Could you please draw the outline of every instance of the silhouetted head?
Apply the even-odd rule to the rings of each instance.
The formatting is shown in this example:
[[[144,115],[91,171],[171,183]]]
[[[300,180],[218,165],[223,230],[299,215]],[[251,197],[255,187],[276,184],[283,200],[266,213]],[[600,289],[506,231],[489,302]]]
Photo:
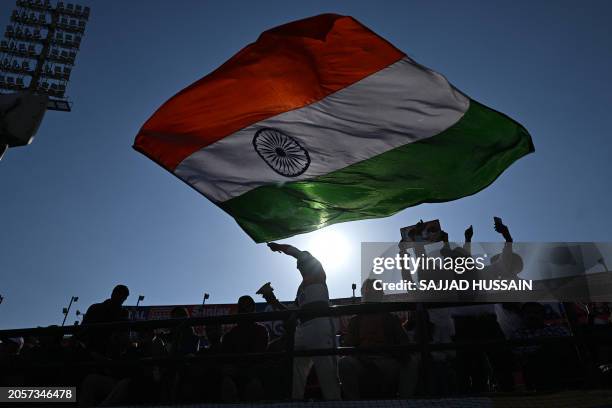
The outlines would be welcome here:
[[[255,302],[251,296],[246,295],[239,297],[238,304],[238,313],[251,313],[255,312]]]
[[[39,336],[39,341],[41,346],[46,347],[57,347],[61,346],[61,343],[63,339],[63,333],[58,330],[56,331],[51,331],[43,335]],[[60,327],[56,325],[50,325],[49,328],[57,329]]]
[[[365,280],[362,285],[361,290],[362,302],[379,302],[383,300],[384,292],[380,290],[375,289],[374,285],[375,279],[370,278]]]
[[[512,253],[509,258],[505,262],[501,254],[497,254],[491,257],[491,264],[502,263],[500,262],[504,262],[507,264],[502,265],[505,271],[506,276],[515,276],[522,272],[523,268],[523,261],[521,256],[516,253]]]
[[[177,306],[178,307],[174,307],[171,311],[171,318],[175,319],[178,318],[188,318],[189,316],[187,309],[185,307]]]
[[[120,285],[115,286],[113,290],[110,298],[112,302],[120,306],[125,302],[129,295],[129,289],[124,285],[120,284]]]

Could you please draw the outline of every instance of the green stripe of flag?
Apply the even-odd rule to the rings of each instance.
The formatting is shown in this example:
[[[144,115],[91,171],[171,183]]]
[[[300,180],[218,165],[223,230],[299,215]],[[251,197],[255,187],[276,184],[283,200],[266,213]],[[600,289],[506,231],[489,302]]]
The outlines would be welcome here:
[[[443,202],[471,195],[488,186],[513,162],[534,150],[531,138],[526,129],[510,118],[471,99],[469,109],[457,123],[438,135],[396,148],[374,157],[313,179],[262,186],[220,204],[256,242],[267,242],[314,230],[331,224],[362,219],[390,216],[405,208],[427,202]]]

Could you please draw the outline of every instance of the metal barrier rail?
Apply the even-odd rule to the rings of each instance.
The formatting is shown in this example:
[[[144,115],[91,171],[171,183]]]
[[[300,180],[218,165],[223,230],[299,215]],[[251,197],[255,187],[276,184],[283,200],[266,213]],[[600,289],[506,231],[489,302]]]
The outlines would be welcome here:
[[[44,327],[0,330],[0,338],[27,336],[47,335],[60,333],[67,334],[73,334],[82,330],[86,327],[93,329],[131,329],[136,331],[144,329],[167,328],[181,326],[192,326],[222,324],[231,324],[250,321],[274,321],[285,320],[293,316],[298,318],[331,317],[369,313],[408,311],[415,311],[419,304],[411,302],[382,302],[380,303],[366,303],[334,306],[324,309],[311,310],[305,309],[294,309],[283,311],[261,312],[218,316],[196,317],[172,319],[137,321],[126,321],[107,323],[90,324],[85,326]],[[485,303],[429,303],[426,308],[431,309],[479,305]]]
[[[293,362],[294,357],[325,355],[375,354],[403,351],[409,353],[419,353],[421,357],[421,373],[428,383],[431,367],[430,352],[444,350],[482,349],[489,350],[502,346],[509,347],[563,343],[575,345],[578,353],[589,344],[612,343],[612,334],[590,335],[578,333],[573,329],[570,321],[571,336],[508,340],[504,339],[472,342],[429,343],[429,326],[427,322],[427,309],[471,306],[484,303],[437,303],[383,302],[336,306],[316,310],[298,309],[282,311],[160,320],[116,322],[76,326],[0,330],[0,338],[23,336],[37,336],[67,334],[72,334],[87,330],[132,330],[136,331],[149,329],[221,324],[234,324],[240,322],[291,320],[319,317],[332,317],[370,313],[393,312],[410,310],[416,312],[417,330],[420,334],[417,343],[369,348],[342,347],[327,349],[294,350],[293,343],[294,325],[288,324],[286,351],[274,352],[231,354],[205,354],[122,360],[103,360],[74,362],[70,366],[87,367],[119,367],[140,364],[172,365],[198,362],[208,360],[233,361],[255,360],[277,358],[281,361],[285,360],[289,383],[291,383]],[[20,362],[23,368],[34,367],[54,367],[53,363],[41,364]],[[581,358],[586,373],[590,372],[593,361],[589,358]],[[55,365],[66,367],[66,361]]]
[[[350,355],[368,355],[401,352],[413,353],[421,351],[421,345],[415,344],[394,345],[364,348],[346,347],[319,349],[249,353],[234,353],[202,354],[128,359],[69,362],[38,363],[34,362],[24,362],[19,365],[24,368],[83,367],[120,367],[138,365],[173,365],[183,363],[197,363],[205,361],[233,361],[282,359],[288,357],[299,357],[329,355],[345,356]],[[430,351],[482,349],[496,349],[501,346],[509,346],[513,347],[554,344],[579,344],[582,340],[572,336],[524,339],[500,340],[469,342],[437,343],[430,344]],[[612,340],[612,334],[587,336],[587,342],[591,344],[609,344]]]

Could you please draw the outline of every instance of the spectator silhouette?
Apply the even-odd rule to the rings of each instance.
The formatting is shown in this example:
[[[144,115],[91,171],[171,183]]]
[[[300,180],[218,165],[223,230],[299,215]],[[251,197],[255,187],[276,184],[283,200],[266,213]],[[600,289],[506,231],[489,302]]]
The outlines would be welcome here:
[[[218,324],[211,324],[206,326],[205,330],[206,332],[207,343],[207,348],[201,350],[212,353],[221,352],[222,347],[221,342],[223,331],[222,325]]]
[[[326,283],[326,274],[320,262],[311,254],[307,251],[302,251],[290,245],[274,243],[268,243],[269,248],[275,252],[280,252],[297,259],[297,268],[302,276],[302,281],[297,291],[295,303],[301,310],[308,310],[325,309],[329,307],[329,295]],[[305,388],[309,372],[314,365],[324,399],[329,400],[339,400],[341,395],[337,374],[337,365],[335,356],[316,356],[314,357],[300,357],[294,358],[293,375],[292,398],[300,400],[304,398]],[[302,318],[295,329],[294,346],[296,350],[335,348],[335,329],[333,320],[328,317]],[[263,295],[268,303],[278,309],[287,309],[287,307],[281,304],[271,291],[266,291]]]
[[[0,383],[4,386],[15,385],[22,385],[24,380],[25,369],[19,367],[23,357],[20,354],[24,344],[24,337],[0,338],[0,368]]]
[[[512,370],[512,355],[510,349],[504,345],[491,350],[461,349],[457,351],[457,378],[460,391],[465,392],[479,392],[487,390],[494,381],[501,390],[508,391],[513,387]],[[454,341],[459,342],[493,341],[505,339],[505,335],[497,319],[495,304],[470,306],[450,309],[454,327]],[[473,270],[468,274],[463,274],[462,279],[482,279],[502,278],[507,279],[511,276],[515,278],[522,268],[522,258],[513,251],[513,239],[508,228],[499,217],[494,217],[494,230],[505,238],[505,243],[502,252],[491,257],[491,264],[485,266],[481,272]],[[478,301],[484,294],[476,290],[468,290],[460,293],[459,299],[468,302]],[[471,241],[473,234],[473,229],[471,225],[465,232],[466,243],[462,249],[466,256],[471,256]]]
[[[88,351],[108,356],[117,356],[121,348],[127,341],[127,332],[123,331],[114,331],[111,329],[95,328],[87,328],[90,324],[106,323],[124,321],[128,319],[128,313],[121,307],[129,295],[129,289],[124,285],[117,285],[113,290],[110,298],[101,303],[91,304],[83,318],[81,326],[84,329],[79,333],[79,337],[86,346]]]
[[[180,325],[171,329],[166,346],[169,353],[177,355],[191,354],[197,351],[199,342],[199,338],[195,333],[193,327],[184,325]],[[184,307],[178,306],[171,309],[171,319],[185,319],[189,318],[188,312]]]
[[[259,377],[261,377],[260,365],[252,361],[248,360],[244,362],[237,362],[225,365],[225,374],[229,377],[224,384],[224,391],[227,395],[223,397],[227,399],[257,400],[261,399],[263,395],[263,387]],[[268,332],[265,326],[256,322],[250,321],[241,321],[222,337],[222,351],[229,353],[249,353],[266,352],[268,341]],[[246,295],[240,297],[238,301],[238,314],[255,313],[255,302],[251,296]]]
[[[571,380],[571,374],[580,368],[575,348],[571,344],[553,343],[545,346],[539,345],[524,346],[515,348],[514,351],[517,356],[524,375],[527,387],[538,389],[555,387]],[[548,325],[545,320],[545,308],[542,304],[534,302],[528,302],[521,307],[522,327],[516,330],[512,337],[514,339],[527,339],[549,337],[561,337],[570,336],[570,331],[563,325]]]
[[[122,308],[122,305],[129,296],[129,289],[124,285],[117,285],[113,290],[110,298],[101,303],[97,303],[90,306],[84,316],[82,325],[119,321],[125,319],[125,313]]]
[[[222,337],[222,341],[223,351],[231,353],[243,353],[262,352],[266,350],[269,338],[267,328],[262,324],[252,321],[241,321]],[[238,301],[238,314],[255,312],[255,302],[251,296],[246,295],[240,297]]]
[[[347,356],[340,359],[338,363],[340,377],[345,398],[351,400],[366,398],[394,397],[398,390],[399,377],[402,367],[406,362],[406,353],[394,353],[390,352],[385,354],[374,354]],[[351,318],[348,325],[348,330],[344,340],[344,345],[360,348],[365,348],[406,344],[409,340],[397,315],[386,312],[379,313],[360,314]],[[362,302],[382,302],[383,291],[373,289],[374,279],[367,279],[362,286]]]
[[[187,377],[184,382],[182,392],[184,396],[192,395],[191,401],[205,402],[217,402],[223,400],[223,396],[224,385],[227,381],[227,377],[223,374],[223,362],[218,360],[213,360],[187,365]],[[212,355],[223,353],[221,341],[223,333],[223,328],[221,324],[208,324],[205,328],[207,342],[201,341],[197,355]],[[231,383],[233,387],[232,391],[235,391],[235,384]]]
[[[494,230],[504,237],[505,241],[504,247],[501,253],[491,257],[491,264],[481,273],[486,276],[498,276],[504,279],[517,279],[519,274],[523,268],[523,261],[520,255],[513,251],[513,239],[507,226],[503,224],[500,218],[494,217]]]

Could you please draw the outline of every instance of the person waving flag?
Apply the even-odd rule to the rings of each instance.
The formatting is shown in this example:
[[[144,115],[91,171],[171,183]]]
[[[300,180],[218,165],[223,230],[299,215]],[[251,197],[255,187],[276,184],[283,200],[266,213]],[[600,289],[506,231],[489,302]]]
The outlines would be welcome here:
[[[490,184],[514,161],[535,150],[530,135],[519,123],[471,99],[456,89],[441,75],[421,65],[351,17],[332,14],[325,14],[289,23],[269,30],[214,71],[181,91],[162,105],[144,124],[135,139],[134,148],[177,176],[231,215],[255,242],[271,241],[314,230],[339,222],[389,216],[405,208],[422,203],[448,201],[476,193]]]

